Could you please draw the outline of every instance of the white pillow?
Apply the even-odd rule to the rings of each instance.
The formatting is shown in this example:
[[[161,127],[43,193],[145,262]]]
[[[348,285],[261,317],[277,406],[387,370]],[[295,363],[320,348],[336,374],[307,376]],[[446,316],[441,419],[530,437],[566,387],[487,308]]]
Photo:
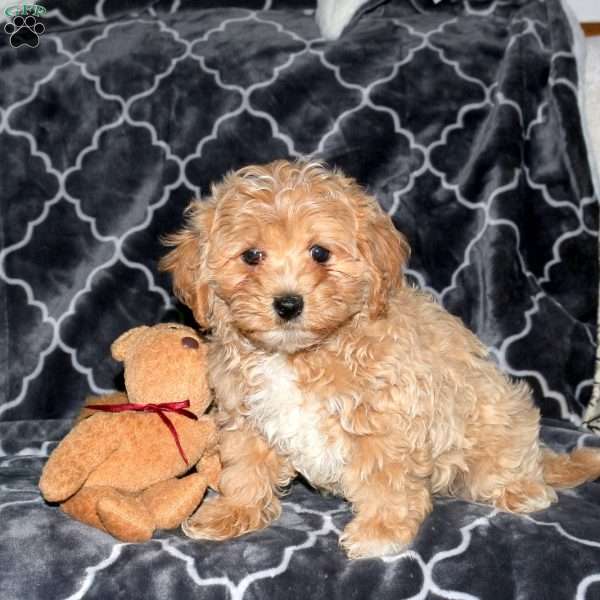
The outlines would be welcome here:
[[[315,18],[323,37],[330,40],[338,39],[344,29],[350,22],[357,11],[371,0],[317,0],[317,8]],[[439,3],[443,0],[432,0],[435,5]]]

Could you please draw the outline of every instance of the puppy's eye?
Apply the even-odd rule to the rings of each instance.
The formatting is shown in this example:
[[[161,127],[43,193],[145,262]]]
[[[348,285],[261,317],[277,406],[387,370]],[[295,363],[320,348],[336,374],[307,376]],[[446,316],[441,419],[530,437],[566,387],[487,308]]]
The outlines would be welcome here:
[[[244,262],[249,265],[257,265],[263,260],[264,256],[263,252],[255,248],[251,248],[242,253],[241,257]]]
[[[318,263],[323,263],[327,262],[330,257],[330,251],[322,246],[317,245],[313,245],[310,249],[310,254],[313,260]]]

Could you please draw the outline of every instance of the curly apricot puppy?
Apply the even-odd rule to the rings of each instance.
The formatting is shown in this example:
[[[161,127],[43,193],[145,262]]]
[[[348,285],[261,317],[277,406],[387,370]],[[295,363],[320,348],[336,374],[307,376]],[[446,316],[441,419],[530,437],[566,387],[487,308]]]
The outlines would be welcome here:
[[[317,163],[279,161],[266,165],[243,168],[213,187],[211,199],[191,203],[186,227],[167,241],[174,249],[162,260],[162,268],[173,273],[175,293],[191,307],[198,322],[214,332],[208,360],[221,424],[222,496],[205,503],[183,526],[191,538],[225,539],[264,527],[280,514],[279,491],[299,472],[315,486],[343,496],[352,503],[355,516],[344,531],[340,542],[351,558],[396,554],[412,541],[432,506],[432,494],[450,495],[492,504],[506,511],[525,512],[541,510],[557,499],[554,487],[569,487],[600,475],[600,455],[588,449],[561,456],[539,447],[539,415],[526,384],[510,382],[486,357],[486,349],[462,323],[421,292],[405,284],[401,270],[409,255],[409,245],[378,206],[354,181]]]

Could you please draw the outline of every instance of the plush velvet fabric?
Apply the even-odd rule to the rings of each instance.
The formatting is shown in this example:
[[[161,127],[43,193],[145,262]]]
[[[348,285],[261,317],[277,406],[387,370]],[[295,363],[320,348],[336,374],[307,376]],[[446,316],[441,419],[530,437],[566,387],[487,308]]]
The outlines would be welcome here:
[[[162,533],[146,546],[120,545],[101,533],[70,520],[41,500],[35,486],[45,456],[66,431],[85,394],[120,387],[119,366],[109,359],[109,345],[123,330],[139,324],[190,318],[171,300],[168,278],[156,271],[160,236],[180,226],[183,209],[192,197],[209,193],[210,182],[247,163],[312,154],[346,170],[372,191],[413,245],[408,275],[440,300],[483,339],[497,363],[511,375],[528,379],[544,415],[579,424],[591,392],[596,338],[598,217],[577,100],[578,82],[572,34],[559,0],[475,0],[434,5],[428,0],[386,2],[361,15],[335,44],[320,41],[309,3],[288,0],[216,2],[120,0],[48,1],[38,47],[11,47],[9,35],[0,34],[0,371],[0,594],[1,598],[128,597],[391,597],[572,598],[580,585],[582,597],[600,595],[600,493],[596,483],[562,495],[560,505],[531,519],[492,514],[490,508],[440,499],[411,551],[395,559],[348,563],[336,547],[336,534],[350,515],[346,504],[296,485],[287,500],[283,517],[272,529],[224,544],[193,543],[176,532]],[[544,433],[555,446],[597,442],[557,423]]]
[[[405,553],[384,559],[348,561],[337,546],[338,533],[352,516],[348,505],[338,498],[324,497],[297,482],[284,500],[283,515],[268,529],[226,542],[199,542],[188,539],[179,531],[162,531],[146,544],[124,544],[103,533],[72,520],[53,507],[46,506],[37,492],[37,483],[47,450],[68,430],[69,421],[0,422],[0,435],[10,455],[0,457],[0,565],[0,595],[3,600],[33,600],[130,598],[225,599],[376,599],[443,598],[511,600],[552,599],[597,598],[600,590],[600,483],[591,483],[561,494],[559,503],[545,511],[524,517],[495,512],[493,508],[440,497],[414,543]],[[545,441],[557,449],[568,449],[579,443],[600,446],[600,439],[565,427],[562,422],[548,422],[542,431]]]

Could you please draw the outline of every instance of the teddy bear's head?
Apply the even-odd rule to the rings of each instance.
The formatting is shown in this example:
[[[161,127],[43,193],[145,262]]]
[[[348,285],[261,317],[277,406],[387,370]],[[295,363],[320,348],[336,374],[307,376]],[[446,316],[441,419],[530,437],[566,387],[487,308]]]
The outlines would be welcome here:
[[[141,326],[130,330],[121,335],[110,347],[114,359],[124,363],[125,385],[130,402],[143,404],[190,401],[190,410],[199,415],[205,412],[211,400],[207,379],[206,366],[207,345],[193,329],[182,325],[169,323],[152,326]]]

